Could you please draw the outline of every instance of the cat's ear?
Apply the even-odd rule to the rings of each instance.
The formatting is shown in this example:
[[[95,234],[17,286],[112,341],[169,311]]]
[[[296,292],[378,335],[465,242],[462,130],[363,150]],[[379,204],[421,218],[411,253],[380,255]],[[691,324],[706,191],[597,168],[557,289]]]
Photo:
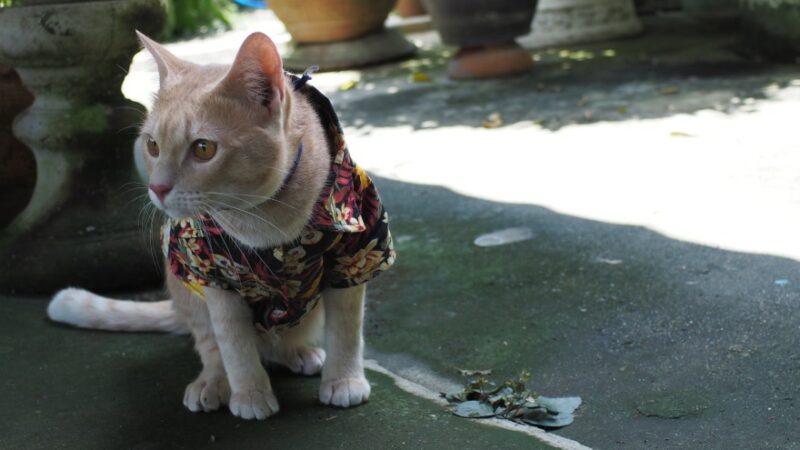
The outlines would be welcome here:
[[[164,47],[137,30],[136,31],[137,35],[142,44],[150,53],[157,64],[159,76],[160,88],[164,88],[182,72],[186,70],[190,63],[181,60],[171,53]]]
[[[283,68],[281,58],[273,41],[265,34],[257,32],[247,37],[240,48],[228,73],[218,87],[222,94],[250,103],[259,104],[270,109],[276,108],[283,100],[285,92]]]

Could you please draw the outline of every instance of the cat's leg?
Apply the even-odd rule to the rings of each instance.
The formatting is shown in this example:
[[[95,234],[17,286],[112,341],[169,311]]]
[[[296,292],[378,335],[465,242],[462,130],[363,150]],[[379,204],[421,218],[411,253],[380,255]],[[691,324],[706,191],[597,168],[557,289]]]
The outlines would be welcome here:
[[[278,363],[288,368],[295,373],[307,375],[314,375],[320,372],[326,359],[326,353],[322,348],[318,347],[321,337],[324,319],[324,307],[321,300],[312,310],[305,314],[298,325],[276,332],[271,330],[259,334],[259,350],[263,360]]]
[[[358,405],[366,401],[370,393],[370,386],[364,375],[362,326],[364,310],[365,284],[345,289],[328,289],[323,292],[323,299],[325,310],[325,338],[328,358],[323,368],[320,390],[320,399],[322,403],[343,407]]]
[[[183,403],[192,412],[204,411],[208,412],[216,410],[223,404],[228,404],[230,397],[230,389],[218,347],[212,329],[209,313],[204,301],[198,298],[175,277],[167,276],[167,285],[174,300],[173,304],[178,316],[183,320],[190,330],[194,339],[195,348],[201,359],[203,367],[198,377],[185,388]]]
[[[232,392],[229,404],[229,408],[234,415],[247,419],[263,419],[279,411],[278,402],[273,392],[269,378],[259,358],[256,329],[253,324],[252,313],[244,299],[234,293],[215,289],[206,289],[206,301],[217,343]]]

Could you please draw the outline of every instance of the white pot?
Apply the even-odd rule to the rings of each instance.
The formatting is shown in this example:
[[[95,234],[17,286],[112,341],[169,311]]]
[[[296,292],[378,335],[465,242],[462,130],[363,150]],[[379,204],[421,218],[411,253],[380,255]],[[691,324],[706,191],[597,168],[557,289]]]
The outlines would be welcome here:
[[[633,0],[539,0],[532,24],[532,33],[518,39],[521,45],[528,48],[534,48],[615,39],[635,35],[641,32],[642,26],[636,14]]]

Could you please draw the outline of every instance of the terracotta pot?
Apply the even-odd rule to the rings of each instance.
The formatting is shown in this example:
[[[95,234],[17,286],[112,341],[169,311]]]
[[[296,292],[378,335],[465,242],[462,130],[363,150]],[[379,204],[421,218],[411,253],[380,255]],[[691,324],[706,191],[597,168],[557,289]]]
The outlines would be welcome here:
[[[444,43],[464,47],[473,47],[511,42],[517,37],[527,34],[530,30],[530,24],[533,17],[537,1],[533,0],[425,0],[424,4],[431,15],[433,23],[440,35]]]
[[[432,21],[445,44],[460,46],[459,50],[450,62],[448,72],[452,79],[480,79],[525,73],[532,68],[533,62],[529,54],[515,42],[515,38],[528,34],[537,2],[536,0],[425,0],[425,5],[431,16]]]
[[[302,44],[311,43],[320,43],[353,39],[382,29],[384,23],[396,0],[270,0],[269,4],[276,15],[284,24],[296,43]]]
[[[399,16],[404,17],[411,17],[418,16],[426,14],[426,11],[423,5],[421,0],[398,0],[395,7],[395,11]]]

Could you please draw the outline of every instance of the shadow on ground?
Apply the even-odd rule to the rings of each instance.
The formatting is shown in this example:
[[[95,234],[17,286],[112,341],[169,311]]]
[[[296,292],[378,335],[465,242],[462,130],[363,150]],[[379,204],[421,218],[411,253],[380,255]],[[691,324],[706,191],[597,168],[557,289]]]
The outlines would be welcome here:
[[[674,240],[644,228],[601,223],[559,214],[541,207],[498,203],[466,197],[443,188],[378,180],[390,214],[399,256],[395,269],[380,278],[370,293],[367,342],[380,352],[409,354],[439,373],[457,379],[456,368],[494,369],[501,378],[511,376],[526,368],[532,371],[530,387],[547,396],[581,395],[585,402],[575,423],[557,433],[597,448],[798,448],[800,413],[796,407],[800,393],[800,303],[798,262],[777,257],[731,252]],[[483,233],[510,227],[529,227],[534,239],[505,246],[477,248],[472,241]]]
[[[658,118],[710,109],[725,112],[748,111],[753,100],[765,98],[768,90],[784,86],[800,76],[797,66],[770,64],[746,55],[747,46],[735,29],[709,27],[707,23],[695,23],[681,15],[645,18],[645,34],[635,39],[533,51],[537,66],[530,75],[499,80],[476,82],[451,82],[446,79],[446,63],[451,50],[439,48],[424,51],[414,60],[364,72],[358,89],[331,94],[344,125],[367,131],[372,128],[404,125],[417,129],[445,126],[482,126],[490,114],[499,113],[504,125],[530,121],[553,131],[568,125],[622,120]],[[431,77],[433,81],[408,87],[410,73],[420,71]]]
[[[600,448],[790,448],[800,440],[797,404],[800,374],[798,262],[774,257],[730,252],[673,240],[643,228],[600,223],[559,214],[537,206],[496,203],[459,195],[442,188],[378,179],[389,211],[400,257],[395,268],[373,282],[368,303],[367,343],[381,354],[404,354],[452,379],[456,368],[493,368],[501,378],[530,368],[531,387],[548,396],[580,395],[585,401],[574,424],[557,433]],[[0,367],[5,407],[0,410],[0,448],[152,449],[173,448],[257,448],[287,446],[302,448],[534,448],[538,443],[522,435],[480,426],[449,415],[436,405],[400,392],[388,378],[370,372],[375,392],[369,405],[345,411],[316,405],[317,380],[278,375],[274,380],[283,411],[267,423],[238,422],[227,413],[190,415],[180,404],[183,388],[199,369],[188,338],[149,334],[117,334],[71,329],[44,320],[45,299],[5,297],[0,302]],[[512,245],[480,248],[471,243],[481,233],[513,226],[530,227],[534,239]]]

